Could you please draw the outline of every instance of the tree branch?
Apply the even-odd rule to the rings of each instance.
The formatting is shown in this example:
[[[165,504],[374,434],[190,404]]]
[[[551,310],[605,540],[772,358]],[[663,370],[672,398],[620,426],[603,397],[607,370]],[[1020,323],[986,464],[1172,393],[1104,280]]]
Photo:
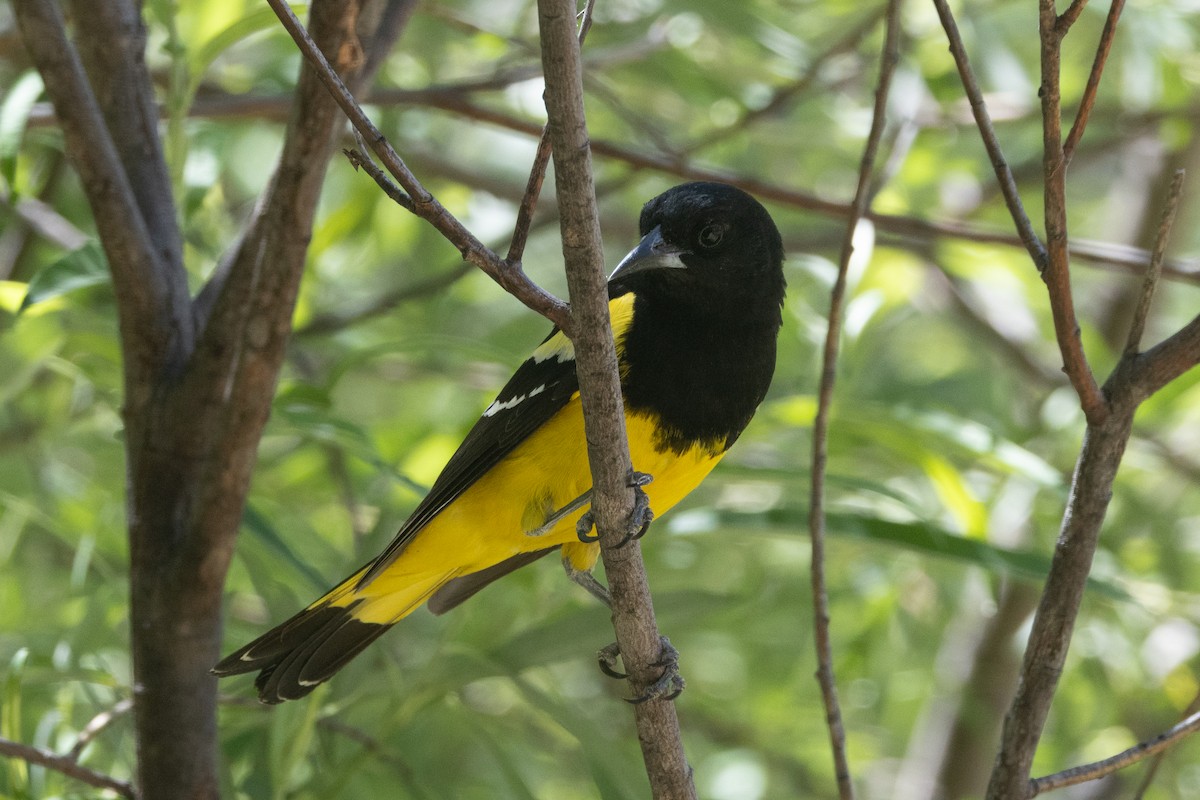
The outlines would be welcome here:
[[[544,127],[537,148],[524,193],[518,207],[518,211],[510,246],[505,260],[510,263],[518,262],[522,259],[536,207],[552,152],[549,123]],[[582,14],[578,29],[578,40],[581,50],[592,25],[595,0],[588,0]]]
[[[327,334],[342,330],[361,321],[387,313],[402,303],[435,295],[457,282],[473,271],[474,267],[468,264],[458,264],[453,268],[425,280],[381,293],[368,303],[355,310],[317,315],[304,325],[294,331],[294,337],[306,337]]]
[[[689,180],[726,182],[735,185],[760,198],[842,220],[850,214],[850,204],[825,199],[811,193],[741,174],[698,166],[661,155],[629,148],[607,141],[593,139],[590,146],[594,155],[620,161],[636,169],[651,170]],[[931,221],[909,216],[869,213],[864,217],[875,223],[880,231],[921,238],[945,237],[1007,246],[1026,247],[1020,237],[997,230],[992,231],[957,221]],[[459,97],[440,95],[424,97],[425,105],[535,137],[541,135],[542,126],[495,110],[481,107]],[[1079,239],[1070,245],[1072,255],[1139,274],[1144,270],[1149,253],[1143,249]],[[1164,266],[1164,272],[1192,283],[1200,284],[1200,270],[1194,269],[1194,262],[1168,262]]]
[[[1045,247],[1033,229],[1031,221],[1025,211],[1012,173],[998,141],[983,95],[970,63],[956,22],[946,0],[933,0],[948,39],[950,48],[986,150],[996,175],[998,183],[1021,240],[1039,270],[1045,271],[1048,257]]]
[[[593,484],[592,506],[612,598],[613,625],[634,693],[641,695],[659,676],[662,668],[654,666],[662,650],[638,542],[619,547],[633,509],[633,495],[628,484],[631,467],[616,358],[609,319],[602,250],[583,101],[579,44],[575,35],[575,0],[538,0],[549,126],[553,150],[564,254],[575,329],[573,339]],[[674,703],[657,699],[635,705],[635,718],[653,798],[695,798],[695,790],[684,752]]]
[[[1140,398],[1149,397],[1172,381],[1200,363],[1200,314],[1171,337],[1139,355],[1133,360],[1130,377]]]
[[[1087,5],[1088,0],[1072,0],[1071,4],[1068,8],[1056,21],[1056,28],[1063,36],[1077,20]],[[1120,3],[1124,0],[1116,0]]]
[[[429,222],[448,240],[457,247],[465,260],[481,269],[506,290],[528,307],[548,318],[564,330],[568,329],[570,318],[566,304],[533,283],[525,274],[519,263],[506,262],[484,245],[421,184],[359,106],[350,92],[328,63],[284,0],[267,0],[330,93],[385,166],[411,198],[413,213]]]
[[[1194,713],[1186,719],[1153,739],[1138,744],[1118,754],[1103,760],[1075,767],[1056,773],[1031,780],[1027,797],[1032,797],[1045,792],[1101,778],[1152,755],[1165,751],[1184,738],[1200,729],[1200,713]]]
[[[818,662],[817,676],[824,702],[839,795],[844,800],[853,800],[854,790],[845,750],[845,734],[838,700],[829,630],[830,616],[824,569],[824,549],[825,527],[824,504],[828,425],[834,387],[847,272],[854,249],[854,235],[870,201],[874,162],[886,123],[886,110],[892,75],[898,58],[899,16],[900,0],[889,0],[886,16],[886,33],[875,97],[871,130],[861,160],[857,187],[841,248],[837,277],[832,290],[818,396],[818,406],[813,426],[812,467],[809,520],[812,554],[811,565],[815,644]]]
[[[1084,354],[1070,286],[1068,241],[1065,207],[1065,161],[1061,136],[1061,118],[1059,80],[1059,56],[1061,36],[1053,0],[1040,0],[1040,20],[1042,64],[1042,85],[1040,91],[1043,115],[1046,244],[1042,244],[1034,232],[1021,203],[1014,179],[1000,148],[977,81],[971,68],[956,24],[946,0],[934,0],[981,134],[1018,233],[1042,275],[1047,286],[1057,339],[1067,375],[1080,398],[1081,405],[1089,422],[1099,423],[1107,412],[1107,405]]]
[[[1066,163],[1061,131],[1060,61],[1062,36],[1057,26],[1058,19],[1054,0],[1039,0],[1039,25],[1041,48],[1041,96],[1043,128],[1044,218],[1048,261],[1041,274],[1047,287],[1056,337],[1066,373],[1079,397],[1082,409],[1090,425],[1101,423],[1109,410],[1082,347],[1079,324],[1075,313],[1070,279],[1065,184]]]
[[[138,796],[132,784],[95,771],[81,765],[72,757],[59,755],[46,750],[0,738],[0,754],[21,759],[28,763],[50,769],[94,787],[113,791],[123,797],[133,800],[137,800]]]
[[[13,6],[24,44],[44,80],[65,137],[67,151],[79,175],[99,230],[116,291],[127,389],[137,383],[140,377],[157,375],[165,364],[185,354],[193,336],[181,264],[165,261],[145,221],[118,152],[85,75],[77,54],[68,38],[58,4],[50,0],[15,0]],[[127,419],[136,422],[138,397],[127,394]]]
[[[124,698],[116,703],[110,708],[96,715],[82,730],[66,756],[71,759],[78,761],[87,745],[119,718],[133,710],[133,701],[129,698]]]
[[[1185,170],[1180,169],[1175,172],[1167,197],[1152,251],[1149,265],[1144,276],[1141,292],[1135,307],[1124,350],[1124,357],[1131,357],[1138,352],[1154,295],[1162,272],[1162,265],[1169,236],[1181,198]]]
[[[1017,800],[1027,797],[1030,767],[1060,677],[1101,528],[1112,493],[1112,486],[1130,434],[1136,402],[1128,386],[1115,375],[1107,382],[1113,408],[1100,425],[1088,427],[1073,478],[1070,499],[1063,518],[1061,530],[1022,662],[1021,679],[1004,723],[1000,748],[989,783],[986,800]]]
[[[1125,0],[1112,0],[1109,12],[1102,32],[1093,64],[1076,117],[1063,148],[1064,166],[1069,164],[1085,129],[1095,102],[1104,67],[1111,49],[1119,19],[1122,12]],[[1071,7],[1059,19],[1056,25],[1061,34],[1065,34],[1067,30],[1074,21],[1074,16],[1068,20],[1068,15],[1077,8],[1081,11],[1087,0],[1075,0]],[[1075,17],[1080,13],[1076,10]]]
[[[80,58],[87,71],[91,86],[120,159],[120,163],[162,265],[170,267],[165,276],[179,285],[173,286],[180,314],[184,309],[183,301],[187,296],[186,278],[182,271],[182,235],[178,224],[170,177],[158,134],[158,113],[152,81],[144,59],[147,36],[145,25],[140,15],[141,4],[125,0],[70,0],[73,19],[86,22],[88,35],[76,37]],[[190,350],[191,342],[185,342],[185,351]]]

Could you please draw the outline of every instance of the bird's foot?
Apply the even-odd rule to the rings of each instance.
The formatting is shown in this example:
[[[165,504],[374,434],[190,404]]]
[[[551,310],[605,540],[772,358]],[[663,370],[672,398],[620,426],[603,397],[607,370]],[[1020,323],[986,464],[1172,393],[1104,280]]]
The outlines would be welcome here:
[[[660,636],[660,657],[652,666],[662,668],[661,676],[648,686],[643,694],[638,697],[626,700],[632,704],[640,704],[654,699],[673,700],[681,694],[687,684],[679,670],[679,654],[666,636]],[[620,651],[618,643],[614,642],[599,650],[597,655],[599,669],[606,675],[615,679],[624,679],[629,676],[617,668]]]
[[[608,589],[588,570],[577,569],[573,566],[568,558],[564,555],[562,562],[565,571],[570,580],[587,591],[610,609],[612,608],[612,600]]]
[[[588,489],[563,507],[552,512],[541,525],[532,530],[526,531],[526,535],[532,537],[540,537],[549,533],[563,519],[589,503],[592,495],[592,490]],[[584,516],[591,515],[589,510]]]
[[[634,503],[624,536],[616,547],[623,547],[631,541],[641,538],[646,532],[654,517],[653,511],[650,506],[648,497],[642,487],[652,482],[653,476],[647,473],[631,471],[627,485],[634,489],[635,495]],[[599,540],[598,532],[593,535],[594,521],[592,510],[588,509],[580,518],[575,529],[579,540],[585,543],[592,543]]]

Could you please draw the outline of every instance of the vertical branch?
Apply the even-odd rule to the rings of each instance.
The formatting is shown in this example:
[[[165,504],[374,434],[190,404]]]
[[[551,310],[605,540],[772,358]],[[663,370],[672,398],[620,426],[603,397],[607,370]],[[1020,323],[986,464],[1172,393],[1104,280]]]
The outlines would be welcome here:
[[[143,398],[130,391],[135,384],[157,374],[191,339],[182,264],[164,260],[153,232],[142,215],[138,197],[124,169],[118,150],[75,49],[68,37],[58,4],[49,0],[18,0],[12,4],[25,48],[44,80],[64,135],[67,153],[79,175],[99,231],[116,291],[126,383],[126,422],[131,437],[140,435],[136,417]]]
[[[1116,375],[1108,383],[1113,408],[1101,425],[1088,427],[1072,482],[1070,499],[1023,659],[1020,682],[1003,726],[1000,749],[992,772],[986,796],[987,800],[1020,800],[1029,796],[1029,778],[1032,762],[1060,678],[1103,521],[1112,492],[1113,483],[1130,434],[1137,401]]]
[[[183,243],[167,167],[158,135],[158,112],[152,81],[145,62],[146,27],[140,15],[140,4],[127,0],[70,0],[74,20],[86,20],[88,35],[77,37],[77,45],[106,124],[120,157],[120,163],[131,185],[142,217],[160,257],[165,263],[181,265]],[[173,288],[181,305],[188,293],[183,271],[172,271]]]
[[[876,155],[886,122],[886,110],[891,81],[897,59],[900,21],[900,0],[889,0],[885,40],[875,98],[872,125],[861,162],[856,192],[842,245],[838,273],[831,295],[828,329],[825,343],[816,417],[813,428],[812,475],[809,522],[812,551],[812,589],[814,612],[814,634],[818,665],[817,675],[826,711],[839,795],[843,800],[853,799],[854,790],[845,750],[845,738],[832,663],[832,653],[829,630],[830,617],[824,570],[824,540],[825,532],[824,499],[828,425],[834,385],[847,272],[853,249],[853,240],[858,223],[868,209],[872,174]]]
[[[1127,358],[1134,356],[1139,350],[1150,308],[1162,271],[1169,234],[1174,222],[1182,192],[1185,170],[1180,169],[1175,172],[1168,194],[1148,266],[1134,311],[1123,354]]]
[[[985,147],[1007,206],[1021,240],[1039,270],[1046,269],[1047,255],[1045,247],[1035,232],[1025,211],[1010,168],[999,144],[982,92],[971,66],[955,20],[946,0],[933,0],[946,34],[951,51]]]
[[[579,43],[575,37],[575,0],[538,0],[550,137],[553,145],[557,197],[574,330],[573,339],[593,484],[592,506],[612,598],[613,624],[634,694],[643,694],[659,675],[654,663],[661,655],[661,645],[638,542],[618,548],[633,510],[633,496],[628,483],[631,466],[616,359],[608,312],[603,259],[583,99]],[[657,699],[635,705],[635,719],[653,797],[681,799],[696,797],[673,702]]]
[[[1019,235],[1041,273],[1047,287],[1056,336],[1065,371],[1080,400],[1089,423],[1100,423],[1107,412],[1106,403],[1084,354],[1070,286],[1065,194],[1066,159],[1062,142],[1059,73],[1061,39],[1069,25],[1060,25],[1053,0],[1040,0],[1041,55],[1044,156],[1046,244],[1038,239],[1024,210],[1012,175],[998,143],[980,88],[970,65],[955,21],[946,0],[934,0],[983,141]],[[1082,4],[1078,2],[1074,8],[1081,10]]]
[[[523,256],[537,203],[543,184],[552,151],[550,128],[548,123],[544,127],[537,147],[524,194],[520,203],[509,250],[505,260],[509,263],[520,262]],[[588,0],[579,25],[578,39],[581,49],[592,24],[595,0]]]
[[[1065,188],[1066,161],[1061,126],[1060,60],[1063,32],[1060,28],[1054,0],[1039,0],[1039,28],[1041,47],[1041,83],[1039,93],[1042,105],[1043,133],[1044,219],[1046,237],[1047,261],[1042,276],[1047,288],[1057,341],[1064,363],[1064,370],[1080,399],[1082,409],[1090,425],[1101,423],[1108,412],[1108,405],[1100,390],[1082,347],[1079,324],[1075,313],[1070,279]]]
[[[1073,478],[1069,500],[1060,529],[1060,534],[1024,655],[1019,686],[1004,722],[1001,745],[988,785],[986,800],[1010,800],[1030,797],[1042,788],[1030,779],[1030,769],[1063,668],[1116,475],[1131,432],[1134,414],[1139,403],[1167,382],[1200,362],[1200,317],[1148,352],[1139,354],[1137,350],[1159,268],[1151,265],[1137,306],[1127,348],[1104,386],[1107,412],[1099,422],[1089,422]],[[1176,174],[1156,241],[1154,260],[1160,263],[1181,188],[1182,177]]]
[[[1090,114],[1095,102],[1104,67],[1111,49],[1119,19],[1123,10],[1125,0],[1112,0],[1085,90],[1074,122],[1064,145],[1064,162],[1069,163],[1086,127]],[[1056,25],[1057,29],[1064,33],[1073,21],[1065,12]],[[1081,10],[1083,4],[1076,0]],[[1069,11],[1077,8],[1074,3]]]

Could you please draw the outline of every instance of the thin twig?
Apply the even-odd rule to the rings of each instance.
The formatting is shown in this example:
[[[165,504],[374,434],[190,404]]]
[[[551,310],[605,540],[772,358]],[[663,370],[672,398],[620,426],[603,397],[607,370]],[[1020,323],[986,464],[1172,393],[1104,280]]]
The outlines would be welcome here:
[[[1040,65],[1042,80],[1040,91],[1043,123],[1044,222],[1046,234],[1047,263],[1041,274],[1047,289],[1056,338],[1063,361],[1063,368],[1079,398],[1082,409],[1090,425],[1097,425],[1103,421],[1109,410],[1107,401],[1102,393],[1083,349],[1070,280],[1065,181],[1066,166],[1061,129],[1061,88],[1060,84],[1061,42],[1054,0],[1039,0]]]
[[[517,218],[506,259],[510,262],[522,260],[534,214],[552,152],[551,140],[549,126],[545,125],[541,135],[522,199],[518,206]]]
[[[717,129],[693,141],[679,152],[679,156],[687,156],[746,130],[752,125],[764,119],[778,115],[816,84],[825,65],[835,57],[858,47],[862,41],[876,26],[885,13],[885,5],[866,13],[863,18],[851,26],[843,36],[815,55],[807,62],[804,73],[795,80],[777,88],[762,106],[744,111],[741,117],[731,125]]]
[[[829,630],[830,615],[824,568],[824,543],[825,529],[824,500],[829,416],[835,381],[842,313],[849,263],[854,251],[854,234],[870,202],[872,177],[876,155],[885,128],[887,103],[893,73],[898,57],[900,17],[900,0],[889,0],[886,17],[887,27],[875,97],[871,130],[862,156],[856,192],[842,245],[838,272],[831,296],[816,417],[813,426],[812,482],[809,519],[812,553],[811,563],[815,645],[818,661],[817,677],[825,706],[839,795],[844,800],[852,800],[854,790],[845,750],[845,733],[838,700]]]
[[[552,149],[549,123],[543,127],[523,196],[519,205],[513,233],[506,259],[510,263],[521,261],[527,243],[534,212],[538,201],[552,153]],[[578,37],[581,49],[592,25],[595,0],[589,0],[581,15]]]
[[[96,715],[80,732],[74,744],[65,756],[77,762],[86,746],[120,717],[132,710],[134,701],[130,698],[124,698],[116,703],[110,708]]]
[[[1063,148],[1064,166],[1070,163],[1076,148],[1082,136],[1095,103],[1102,74],[1115,37],[1117,25],[1123,9],[1125,0],[1113,0],[1102,32],[1093,64],[1076,117]],[[1063,20],[1078,4],[1081,9],[1087,0],[1077,0],[1059,20],[1058,27],[1064,33],[1074,19],[1063,26]]]
[[[1040,361],[1027,349],[1026,344],[1002,332],[993,323],[967,294],[961,278],[945,270],[930,257],[929,273],[935,281],[944,286],[948,300],[961,317],[962,321],[983,340],[990,342],[999,353],[1038,390],[1046,390],[1061,384],[1061,373]]]
[[[651,170],[689,180],[725,182],[733,184],[758,197],[786,206],[840,219],[846,218],[851,212],[851,203],[827,200],[811,193],[737,173],[708,168],[680,162],[669,157],[627,147],[606,140],[594,139],[590,142],[593,155],[620,161],[637,169]],[[1018,236],[998,230],[989,230],[967,223],[949,220],[934,221],[908,216],[871,212],[864,215],[882,232],[923,239],[934,238],[951,238],[980,243],[1024,248],[1024,243]],[[1150,256],[1146,249],[1077,238],[1069,244],[1071,256],[1141,275]],[[427,105],[530,136],[541,136],[542,126],[510,115],[446,96],[427,98]],[[1191,283],[1200,284],[1200,272],[1195,261],[1170,260],[1164,263],[1164,274]]]
[[[465,260],[481,269],[506,290],[528,307],[546,317],[563,329],[569,330],[570,316],[567,304],[540,288],[527,277],[519,264],[505,261],[484,245],[421,184],[363,111],[284,0],[267,0],[303,54],[354,126],[363,136],[391,175],[395,177],[412,202],[414,214],[429,222],[459,250]]]
[[[1013,176],[999,143],[981,90],[970,63],[955,20],[946,0],[933,0],[948,39],[950,48],[986,150],[994,170],[1007,206],[1015,224],[1019,236],[1040,272],[1046,268],[1048,258],[1046,248],[1033,229],[1031,221],[1025,211]]]
[[[46,750],[0,738],[0,754],[21,759],[30,764],[47,768],[94,787],[113,791],[131,800],[137,800],[137,794],[132,784],[98,772],[77,763],[74,758],[56,754]]]
[[[1168,749],[1179,741],[1200,729],[1200,713],[1194,713],[1186,719],[1155,738],[1138,744],[1118,754],[1103,760],[1075,767],[1056,773],[1031,780],[1028,797],[1032,797],[1045,792],[1060,788],[1098,779],[1150,756]]]
[[[1070,28],[1077,20],[1087,5],[1088,0],[1073,0],[1068,9],[1059,16],[1056,22],[1056,27],[1061,35],[1065,35]]]
[[[1166,750],[1156,753],[1144,772],[1138,787],[1130,800],[1144,800],[1145,794],[1153,782],[1161,765],[1167,754]],[[1200,711],[1200,692],[1198,692],[1189,704],[1182,716],[1186,719]]]
[[[1145,274],[1139,298],[1135,307],[1124,351],[1126,357],[1134,355],[1138,352],[1155,291],[1161,275],[1163,259],[1182,193],[1185,170],[1179,169],[1175,173],[1168,193],[1152,251],[1150,262]]]
[[[474,266],[459,263],[455,267],[425,280],[388,291],[378,295],[362,307],[349,311],[317,315],[294,331],[293,337],[306,337],[334,333],[362,321],[387,313],[402,303],[435,295],[473,272]]]
[[[368,153],[355,149],[343,149],[343,153],[352,166],[367,173],[393,202],[412,213],[417,214],[417,208],[413,200],[403,189],[390,179],[386,173],[375,163]]]
[[[81,247],[89,241],[90,237],[79,229],[49,204],[38,198],[32,197],[25,197],[15,200],[7,189],[0,188],[0,207],[7,208],[43,239],[68,251]]]

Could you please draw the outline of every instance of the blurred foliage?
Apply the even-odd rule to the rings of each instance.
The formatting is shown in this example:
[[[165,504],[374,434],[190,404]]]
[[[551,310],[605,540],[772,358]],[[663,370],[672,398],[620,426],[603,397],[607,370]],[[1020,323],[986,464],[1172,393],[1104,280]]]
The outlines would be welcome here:
[[[1054,545],[1083,419],[1059,368],[1043,287],[1023,251],[946,239],[901,237],[863,227],[853,271],[830,446],[830,578],[834,643],[854,770],[864,798],[916,798],[939,765],[976,641],[1010,582],[1036,581]],[[296,317],[298,329],[265,439],[228,588],[228,644],[239,644],[287,616],[383,546],[510,370],[545,332],[547,324],[471,271],[436,233],[389,203],[365,176],[333,162]],[[0,8],[0,174],[0,400],[0,736],[66,752],[91,718],[130,695],[120,365],[113,300],[94,245],[71,246],[34,233],[14,209],[39,198],[87,234],[94,230],[57,132],[33,103],[39,87]],[[647,790],[623,688],[598,674],[591,654],[613,636],[604,612],[547,561],[513,576],[445,618],[416,614],[305,702],[258,708],[247,679],[223,684],[224,795],[233,798],[640,798]],[[813,390],[841,222],[803,209],[771,205],[787,242],[789,294],[776,381],[763,410],[722,468],[644,542],[661,625],[682,653],[688,688],[678,705],[701,796],[715,800],[832,796],[833,782],[812,654],[806,505]],[[846,0],[726,3],[710,0],[601,0],[587,46],[590,127],[593,139],[847,201],[869,121],[880,41],[879,6]],[[1065,677],[1034,769],[1041,774],[1109,754],[1171,726],[1200,690],[1200,549],[1193,534],[1200,515],[1200,377],[1193,371],[1144,406],[1120,476]],[[259,3],[150,0],[150,63],[158,78],[191,275],[197,287],[233,240],[268,178],[299,57]],[[1171,170],[1200,158],[1200,19],[1191,0],[1129,2],[1089,131],[1070,165],[1072,236],[1146,247]],[[904,51],[891,101],[888,173],[875,205],[882,212],[1010,230],[932,5],[908,3]],[[468,99],[519,120],[541,121],[535,6],[530,0],[456,0],[423,4],[377,80],[379,88],[443,88],[495,75],[513,78]],[[369,110],[437,196],[484,239],[505,247],[535,140],[419,100]],[[1032,218],[1040,213],[1040,131],[1035,8],[1002,0],[967,0],[955,10]],[[1102,375],[1120,350],[1136,278],[1078,260],[1073,270],[1087,348]],[[596,158],[610,262],[634,242],[639,204],[679,179]],[[79,798],[96,793],[49,771],[0,761],[0,796]],[[1081,93],[1107,5],[1091,4],[1063,51],[1066,107]],[[1166,760],[1146,798],[1185,798],[1200,795],[1200,743],[1186,742]],[[83,751],[83,764],[127,778],[135,755],[129,718],[119,717]],[[525,260],[531,275],[554,292],[566,293],[553,225],[538,225]],[[1195,314],[1196,286],[1166,281],[1147,336],[1161,338]],[[1200,248],[1195,192],[1188,189],[1171,252],[1183,258]],[[1130,797],[1143,768],[1063,797]],[[1018,655],[1025,631],[1018,621],[1007,650]],[[406,292],[445,277],[444,289]],[[387,297],[382,313],[358,313]],[[238,112],[232,100],[263,100]]]

